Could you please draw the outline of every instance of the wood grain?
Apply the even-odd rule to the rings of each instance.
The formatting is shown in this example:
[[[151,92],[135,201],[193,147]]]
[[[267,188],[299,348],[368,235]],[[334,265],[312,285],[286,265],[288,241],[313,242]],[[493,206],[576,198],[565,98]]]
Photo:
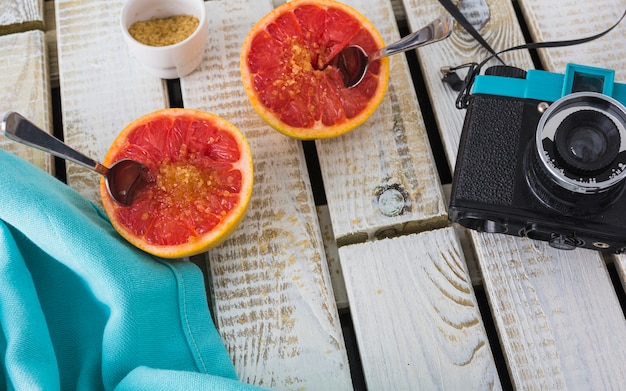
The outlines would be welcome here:
[[[398,234],[445,226],[447,222],[443,194],[406,59],[403,55],[390,57],[390,78],[386,96],[371,118],[356,129],[341,137],[316,141],[319,160],[326,191],[327,201],[335,237],[339,245],[360,242],[372,238],[394,236]],[[379,30],[387,43],[400,39],[391,4],[387,1],[350,0],[345,2],[365,15]]]
[[[341,247],[339,251],[367,385],[369,390],[490,389],[502,389],[493,357],[458,240],[452,227],[423,233]]]
[[[52,129],[51,100],[48,73],[48,64],[46,52],[46,46],[43,32],[35,30],[26,32],[0,36],[0,47],[4,48],[0,60],[0,114],[3,118],[6,111],[15,111],[21,114],[43,129],[51,133]],[[1,135],[0,140],[0,148],[7,150],[29,161],[50,173],[54,173],[53,158],[48,154],[12,141]]]
[[[132,120],[152,111],[167,107],[168,101],[164,81],[149,74],[131,56],[119,30],[119,16],[123,0],[103,2],[86,2],[78,0],[56,0],[56,9],[58,53],[63,124],[66,143],[94,159],[102,160],[115,137]],[[99,175],[69,162],[67,166],[67,182],[87,198],[99,203]]]
[[[44,30],[43,4],[45,0],[0,0],[0,35],[3,35],[34,30]]]
[[[580,249],[573,251],[556,250],[541,242],[498,235],[473,233],[486,289],[507,359],[514,386],[518,389],[620,389],[626,380],[623,367],[626,362],[626,322],[602,258],[598,252]]]
[[[248,101],[239,72],[240,48],[247,33],[257,21],[272,9],[272,1],[247,0],[238,2],[215,1],[207,2],[210,32],[201,69],[180,80],[185,106],[213,112],[229,120],[244,132],[252,149],[255,173],[255,182],[252,199],[246,216],[240,227],[224,244],[208,253],[216,322],[240,377],[247,382],[275,389],[352,389],[346,351],[334,297],[317,216],[301,142],[284,136],[271,128],[258,116]]]
[[[592,2],[580,0],[567,0],[556,3],[539,0],[518,0],[534,42],[539,42],[575,39],[591,36],[599,33],[616,23],[625,10],[626,6],[622,0],[596,0]],[[588,43],[580,45],[539,50],[540,58],[545,69],[554,72],[564,73],[566,63],[576,63],[616,70],[616,81],[626,81],[626,66],[623,61],[626,54],[626,23],[622,22],[611,32],[603,37]]]

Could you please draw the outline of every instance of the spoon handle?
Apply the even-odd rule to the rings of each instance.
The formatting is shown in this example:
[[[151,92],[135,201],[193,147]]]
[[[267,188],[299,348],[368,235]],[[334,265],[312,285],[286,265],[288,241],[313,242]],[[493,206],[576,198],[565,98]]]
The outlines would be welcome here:
[[[374,52],[370,57],[370,62],[378,59],[384,57],[410,50],[445,39],[450,35],[452,31],[453,19],[451,15],[444,14],[416,32],[406,36],[400,40]]]
[[[14,112],[8,112],[4,117],[2,125],[3,132],[8,138],[28,146],[36,148],[61,158],[71,161],[89,169],[95,170],[99,163],[68,146],[58,139],[41,129],[18,113]]]

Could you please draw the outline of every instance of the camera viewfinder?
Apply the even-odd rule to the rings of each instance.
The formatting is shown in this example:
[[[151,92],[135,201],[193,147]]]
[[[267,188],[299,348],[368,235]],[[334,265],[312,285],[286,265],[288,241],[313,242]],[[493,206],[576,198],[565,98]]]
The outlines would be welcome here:
[[[576,64],[568,64],[565,71],[563,88],[562,92],[562,96],[577,92],[594,92],[612,96],[614,83],[614,76],[615,72],[613,70],[598,68]]]
[[[597,75],[592,75],[575,72],[573,77],[572,92],[583,92],[585,91],[602,93],[604,85],[604,77]]]

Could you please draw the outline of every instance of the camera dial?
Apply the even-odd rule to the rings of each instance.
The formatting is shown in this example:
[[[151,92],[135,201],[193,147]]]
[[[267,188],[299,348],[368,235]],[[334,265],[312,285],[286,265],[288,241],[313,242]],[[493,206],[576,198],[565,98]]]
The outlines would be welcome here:
[[[621,103],[609,96],[594,92],[577,92],[563,97],[552,104],[541,116],[536,133],[536,151],[542,167],[550,180],[562,188],[576,193],[591,194],[607,191],[621,182],[626,176],[626,109]]]

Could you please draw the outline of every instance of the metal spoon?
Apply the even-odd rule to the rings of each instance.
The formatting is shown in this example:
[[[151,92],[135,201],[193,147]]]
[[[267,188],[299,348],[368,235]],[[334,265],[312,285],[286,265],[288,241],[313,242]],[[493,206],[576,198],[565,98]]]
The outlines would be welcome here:
[[[71,161],[96,172],[105,177],[108,192],[115,201],[126,206],[131,205],[138,191],[144,187],[149,181],[147,177],[147,168],[142,164],[130,159],[124,159],[116,162],[108,168],[66,145],[58,139],[44,131],[16,112],[9,112],[4,117],[2,125],[3,132],[8,138],[21,143],[44,151],[61,158]]]
[[[396,42],[376,51],[369,56],[362,47],[355,45],[347,46],[338,53],[329,63],[329,65],[338,68],[343,78],[344,84],[347,88],[351,88],[359,84],[362,80],[368,68],[369,64],[381,58],[420,47],[432,43],[445,39],[451,34],[452,30],[453,18],[449,15],[442,15],[428,25]]]

